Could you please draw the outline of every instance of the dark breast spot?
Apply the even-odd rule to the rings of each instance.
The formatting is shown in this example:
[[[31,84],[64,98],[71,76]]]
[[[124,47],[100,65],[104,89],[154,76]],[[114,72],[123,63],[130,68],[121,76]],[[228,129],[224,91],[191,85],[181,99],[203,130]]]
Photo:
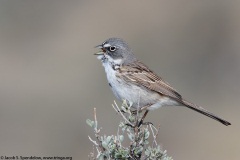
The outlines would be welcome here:
[[[112,87],[111,83],[108,83],[110,87]]]

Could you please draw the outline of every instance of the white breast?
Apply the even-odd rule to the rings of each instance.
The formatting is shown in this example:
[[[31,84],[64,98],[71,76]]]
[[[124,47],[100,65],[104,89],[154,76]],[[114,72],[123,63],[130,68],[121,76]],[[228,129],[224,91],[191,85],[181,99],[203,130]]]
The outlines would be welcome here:
[[[117,74],[116,70],[113,69],[110,63],[103,63],[103,65],[105,69],[106,74],[108,82],[115,96],[120,100],[122,100],[121,93],[123,91],[118,89],[122,83],[120,79],[116,77],[116,72]]]
[[[105,70],[108,82],[114,94],[120,101],[125,100],[127,100],[133,103],[133,106],[134,108],[143,107],[147,105],[152,103],[157,102],[158,98],[159,98],[159,94],[155,93],[151,92],[151,91],[143,90],[143,88],[141,88],[135,85],[131,84],[125,84],[127,83],[116,76],[116,75],[118,71],[113,69],[110,63],[103,63]]]

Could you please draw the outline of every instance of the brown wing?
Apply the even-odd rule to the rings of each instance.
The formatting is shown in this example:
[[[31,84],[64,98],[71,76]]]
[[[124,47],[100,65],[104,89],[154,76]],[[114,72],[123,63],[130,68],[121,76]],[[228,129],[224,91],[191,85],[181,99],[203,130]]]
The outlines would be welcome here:
[[[137,63],[134,63],[122,66],[120,69],[120,73],[124,78],[127,81],[131,81],[131,82],[145,87],[148,89],[153,90],[159,93],[160,94],[165,95],[169,97],[173,98],[177,100],[181,100],[181,95],[173,88],[166,82],[164,81],[157,75],[152,71],[145,65],[139,61],[135,62]]]
[[[125,65],[120,68],[120,73],[126,81],[128,81],[137,85],[145,87],[148,89],[155,91],[160,94],[167,96],[174,99],[185,106],[200,113],[218,121],[227,126],[228,125],[232,125],[229,122],[219,117],[199,106],[189,102],[183,99],[182,98],[180,94],[166,82],[164,81],[159,77],[145,65],[138,61],[135,63]]]

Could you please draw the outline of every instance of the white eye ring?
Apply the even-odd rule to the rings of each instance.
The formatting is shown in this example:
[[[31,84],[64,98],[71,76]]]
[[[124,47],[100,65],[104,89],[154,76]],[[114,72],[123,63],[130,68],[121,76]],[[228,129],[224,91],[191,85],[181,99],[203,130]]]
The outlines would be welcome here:
[[[109,49],[111,52],[115,51],[116,49],[116,47],[114,46],[110,46]]]

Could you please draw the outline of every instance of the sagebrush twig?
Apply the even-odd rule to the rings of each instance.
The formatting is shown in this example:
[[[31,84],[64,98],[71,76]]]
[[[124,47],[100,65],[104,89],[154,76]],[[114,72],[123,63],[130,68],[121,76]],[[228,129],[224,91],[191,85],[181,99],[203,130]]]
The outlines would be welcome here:
[[[98,159],[96,160],[104,160],[106,159],[111,160],[115,159],[120,160],[172,160],[172,158],[167,156],[166,151],[163,151],[160,146],[157,142],[157,137],[159,133],[160,124],[157,129],[151,122],[144,124],[148,125],[139,125],[142,115],[142,112],[138,110],[133,112],[137,113],[132,115],[131,105],[127,101],[123,101],[123,103],[120,108],[114,100],[113,108],[122,119],[118,127],[117,126],[117,131],[116,135],[112,135],[108,136],[100,134],[101,130],[98,126],[96,108],[94,108],[94,121],[88,119],[86,122],[89,126],[93,128],[94,134],[96,140],[93,140],[90,136],[88,137],[95,147],[88,157],[92,160]],[[129,146],[124,146],[123,141],[129,141]],[[150,136],[154,139],[150,145],[149,141]],[[95,156],[95,149],[97,154]]]

